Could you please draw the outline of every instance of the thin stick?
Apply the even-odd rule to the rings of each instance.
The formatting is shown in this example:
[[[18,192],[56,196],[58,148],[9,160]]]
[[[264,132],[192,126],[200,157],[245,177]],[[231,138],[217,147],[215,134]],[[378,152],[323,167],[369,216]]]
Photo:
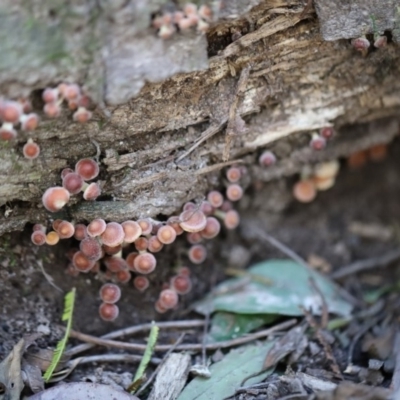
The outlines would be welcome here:
[[[212,172],[216,170],[221,169],[234,164],[238,164],[243,163],[243,160],[239,159],[235,160],[233,160],[216,164],[202,168],[194,172],[196,176],[197,175],[204,175],[204,174]]]
[[[208,350],[215,350],[221,348],[232,347],[253,341],[267,336],[280,330],[286,329],[297,323],[297,319],[292,319],[276,325],[268,329],[257,332],[253,334],[230,340],[206,344],[205,348]],[[85,334],[75,331],[71,331],[69,336],[80,340],[86,342],[103,346],[136,351],[145,351],[147,345],[134,343],[128,343],[105,339],[95,337],[95,336]],[[204,345],[196,343],[194,344],[185,344],[177,346],[175,350],[196,351],[201,351],[203,346]],[[153,351],[168,351],[171,347],[171,345],[156,345]]]
[[[101,337],[101,339],[113,339],[118,338],[122,336],[128,336],[136,334],[136,333],[145,332],[151,329],[152,325],[150,322],[145,324],[137,325],[112,332]],[[161,329],[177,329],[194,328],[203,326],[205,322],[204,320],[186,320],[182,321],[176,321],[160,322],[156,325]],[[90,343],[86,343],[74,347],[65,352],[66,355],[70,357],[85,351],[95,346],[95,344]]]
[[[65,369],[55,372],[49,382],[53,383],[58,382],[64,379],[71,374],[76,367],[81,364],[92,363],[99,363],[120,362],[137,363],[141,361],[142,357],[141,355],[119,354],[105,354],[101,355],[97,355],[81,357],[70,360],[66,365]],[[154,357],[150,359],[151,363],[156,365],[160,363],[161,359]]]
[[[344,267],[343,267],[331,274],[332,279],[340,279],[349,275],[355,274],[364,271],[372,269],[379,267],[384,267],[390,264],[400,258],[400,249],[395,249],[381,256],[376,257],[364,260],[357,261]]]
[[[182,341],[186,333],[182,333],[176,341],[171,347],[166,354],[155,370],[141,388],[137,391],[136,395],[138,395],[141,393],[149,386],[156,376],[161,368],[165,363],[168,357],[177,347]]]
[[[201,144],[219,132],[227,121],[227,118],[220,123],[218,124],[212,124],[203,132],[198,140],[185,152],[176,159],[176,163],[180,162],[180,161],[186,157]]]

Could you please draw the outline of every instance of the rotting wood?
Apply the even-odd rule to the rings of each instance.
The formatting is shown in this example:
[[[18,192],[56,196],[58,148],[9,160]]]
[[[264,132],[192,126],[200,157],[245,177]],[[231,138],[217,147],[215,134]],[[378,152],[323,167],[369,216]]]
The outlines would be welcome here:
[[[257,166],[252,167],[260,180],[269,180],[298,173],[305,164],[345,155],[370,143],[389,142],[394,136],[393,130],[380,132],[373,130],[374,124],[366,125],[369,130],[359,141],[347,134],[351,131],[346,125],[372,121],[400,114],[400,53],[396,44],[390,42],[387,47],[371,52],[365,59],[356,53],[347,39],[324,43],[319,32],[319,22],[317,18],[300,20],[305,2],[293,0],[264,0],[245,15],[232,20],[216,22],[208,34],[210,57],[208,70],[180,73],[159,83],[146,83],[138,96],[117,107],[109,107],[110,118],[105,118],[103,111],[96,112],[93,120],[84,126],[72,123],[66,111],[58,121],[44,121],[34,137],[42,148],[41,159],[31,162],[21,158],[21,148],[26,138],[23,134],[15,148],[5,147],[0,148],[0,233],[22,228],[27,221],[36,222],[50,215],[39,208],[41,195],[49,186],[60,185],[60,170],[73,165],[79,158],[97,155],[94,139],[102,152],[101,180],[105,195],[117,200],[106,218],[119,220],[128,213],[130,218],[172,214],[187,200],[202,198],[210,186],[210,179],[196,172],[222,162],[225,139],[220,131],[227,120],[230,104],[237,85],[237,75],[251,62],[252,68],[243,98],[238,105],[238,115],[246,121],[247,132],[231,141],[230,159],[243,158],[245,163],[254,163],[258,149],[268,147],[277,151],[279,163],[273,169],[261,171]],[[307,149],[309,132],[332,124],[340,133],[324,152],[316,154]],[[79,220],[87,220],[111,208],[98,202],[77,204],[79,198],[74,196],[71,209],[66,208],[64,212]],[[40,78],[36,87],[58,82],[51,74],[48,81]],[[232,32],[240,32],[239,40],[232,40]],[[84,79],[78,74],[74,78],[84,83]],[[13,90],[27,83],[17,82]],[[215,130],[215,121],[219,121],[220,130]],[[59,79],[70,79],[62,72]],[[155,35],[150,30],[145,35]]]
[[[191,363],[191,358],[189,354],[185,353],[171,353],[165,363],[161,368],[157,376],[155,383],[149,396],[149,400],[171,400],[176,399],[182,390],[187,380]]]

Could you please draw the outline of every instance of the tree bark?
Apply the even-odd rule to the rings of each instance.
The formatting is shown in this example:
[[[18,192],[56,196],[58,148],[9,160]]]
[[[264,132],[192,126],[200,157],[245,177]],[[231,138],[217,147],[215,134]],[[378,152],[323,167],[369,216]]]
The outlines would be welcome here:
[[[306,164],[345,156],[374,144],[389,143],[398,132],[400,104],[400,54],[398,45],[397,2],[387,1],[376,7],[373,19],[354,18],[357,2],[342,1],[344,6],[335,8],[326,1],[315,1],[316,12],[299,0],[270,0],[249,2],[233,1],[228,10],[221,1],[214,4],[215,20],[205,36],[194,33],[176,33],[172,39],[162,41],[150,26],[151,14],[169,6],[163,1],[96,2],[88,0],[74,3],[39,0],[29,6],[9,0],[9,8],[0,9],[0,40],[1,53],[8,56],[0,58],[0,93],[9,99],[30,95],[36,112],[42,108],[41,89],[64,81],[81,83],[96,103],[94,118],[84,126],[71,121],[71,112],[65,110],[58,120],[42,119],[40,126],[33,136],[41,148],[40,158],[31,162],[23,158],[20,151],[28,136],[20,132],[16,143],[0,145],[0,233],[23,228],[27,222],[41,222],[61,216],[81,221],[99,217],[118,221],[143,217],[168,216],[180,209],[185,201],[203,198],[207,190],[219,185],[220,171],[228,165],[241,162],[247,165],[251,176],[266,181],[299,173]],[[46,213],[41,204],[41,196],[48,187],[61,184],[60,171],[84,157],[97,157],[101,162],[100,181],[104,195],[102,201],[85,202],[78,196],[73,196],[68,206],[58,215]],[[349,36],[364,34],[372,41],[374,35],[385,33],[389,39],[386,48],[371,48],[365,57],[351,46]],[[334,126],[336,135],[325,150],[317,153],[308,147],[312,132],[327,126]],[[263,169],[257,165],[257,156],[265,147],[275,152],[279,161],[271,168]],[[351,3],[351,13],[343,16],[343,8]],[[362,1],[362,9],[374,6],[372,2]],[[333,34],[343,19],[341,34]]]

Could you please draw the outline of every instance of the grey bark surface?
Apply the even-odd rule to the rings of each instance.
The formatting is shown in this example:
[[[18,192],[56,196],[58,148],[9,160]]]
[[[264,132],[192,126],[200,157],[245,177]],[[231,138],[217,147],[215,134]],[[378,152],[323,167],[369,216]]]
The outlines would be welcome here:
[[[391,30],[393,37],[385,48],[371,49],[365,58],[352,48],[348,35],[333,37],[334,26],[344,26],[342,9],[334,9],[325,1],[314,1],[318,17],[311,11],[303,13],[305,3],[297,0],[281,0],[213,2],[216,19],[206,36],[178,33],[170,40],[161,40],[150,26],[151,14],[171,6],[164,1],[53,1],[39,0],[28,3],[9,0],[0,5],[0,49],[7,57],[0,57],[0,94],[8,98],[31,95],[36,112],[41,109],[40,90],[64,81],[81,83],[97,105],[93,120],[83,125],[72,122],[71,112],[65,110],[58,120],[43,119],[33,137],[42,148],[40,158],[31,162],[22,157],[21,150],[28,137],[21,132],[16,143],[0,146],[0,234],[22,228],[28,222],[41,222],[61,216],[81,221],[99,217],[116,221],[176,213],[185,201],[203,198],[208,189],[218,186],[221,168],[236,160],[247,164],[251,176],[266,181],[299,173],[305,165],[327,159],[337,158],[376,144],[389,142],[398,132],[400,104],[400,54],[396,35],[397,2],[382,3],[376,10],[379,31]],[[100,181],[106,201],[84,202],[76,195],[59,215],[46,213],[41,205],[41,196],[48,187],[61,184],[60,171],[75,164],[80,158],[99,156],[101,163]],[[308,146],[311,132],[332,124],[338,133],[325,151],[316,154]],[[256,161],[261,149],[272,149],[278,157],[277,165],[267,170],[258,167]],[[230,115],[246,123],[230,139],[228,164],[226,158],[226,128],[233,123]],[[243,90],[238,93],[238,83],[243,71],[249,71]],[[362,10],[369,2],[357,1],[351,6]]]

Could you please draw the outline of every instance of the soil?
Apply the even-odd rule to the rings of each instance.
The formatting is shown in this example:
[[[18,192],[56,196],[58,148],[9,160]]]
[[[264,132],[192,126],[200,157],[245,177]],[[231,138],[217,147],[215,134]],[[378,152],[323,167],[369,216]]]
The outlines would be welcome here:
[[[3,358],[23,335],[38,331],[46,334],[36,342],[39,347],[55,346],[63,331],[58,326],[61,320],[64,293],[51,286],[41,270],[41,264],[57,286],[65,292],[76,286],[77,300],[73,325],[74,329],[95,335],[100,335],[120,328],[154,320],[170,320],[190,317],[190,305],[208,292],[213,285],[224,278],[223,270],[227,265],[242,268],[256,261],[274,257],[284,257],[277,250],[253,239],[250,234],[242,229],[228,233],[224,232],[217,238],[207,243],[209,255],[205,263],[198,266],[190,265],[193,277],[193,291],[182,297],[178,309],[162,315],[155,313],[154,302],[163,283],[167,281],[177,266],[188,265],[186,254],[187,244],[182,238],[174,246],[170,246],[157,255],[158,265],[156,272],[150,276],[151,284],[150,290],[142,294],[133,289],[132,282],[122,286],[122,298],[119,303],[120,315],[114,323],[103,322],[98,316],[100,277],[90,273],[72,277],[66,274],[67,259],[65,255],[69,247],[73,246],[70,241],[65,241],[54,247],[36,247],[30,243],[31,226],[24,231],[8,234],[0,238],[0,291],[2,300],[0,319],[0,357]],[[310,204],[297,203],[291,196],[291,188],[295,181],[295,177],[268,183],[253,181],[238,207],[244,221],[257,220],[271,234],[307,260],[313,254],[326,261],[328,273],[354,261],[379,256],[399,245],[395,234],[391,239],[379,238],[367,239],[349,231],[351,223],[378,224],[385,228],[395,230],[400,219],[400,143],[397,138],[390,147],[387,159],[379,163],[371,163],[357,170],[348,169],[344,160],[335,186],[328,191],[319,193],[316,200]],[[359,296],[361,286],[368,284],[368,280],[362,281],[356,275],[341,282],[353,295]],[[381,285],[386,280],[393,280],[398,273],[394,268],[375,272]],[[96,366],[84,368],[87,374],[94,373]],[[107,365],[106,369],[113,370],[113,365]]]

